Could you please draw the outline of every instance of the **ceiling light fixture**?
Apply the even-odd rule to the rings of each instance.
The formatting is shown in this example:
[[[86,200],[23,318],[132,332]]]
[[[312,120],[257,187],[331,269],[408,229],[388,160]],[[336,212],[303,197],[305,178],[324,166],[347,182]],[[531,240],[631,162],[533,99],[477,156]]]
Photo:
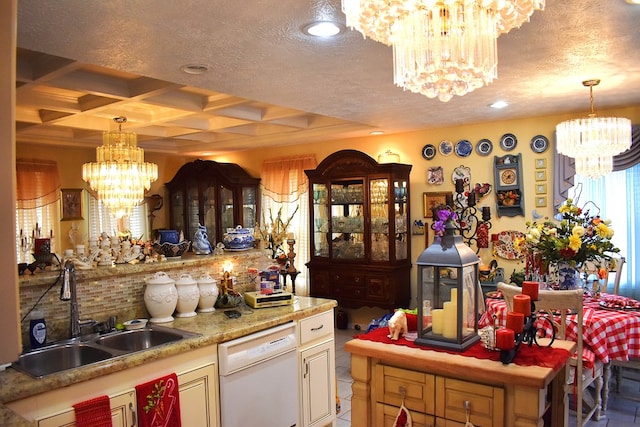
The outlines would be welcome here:
[[[209,68],[207,65],[203,64],[187,64],[180,67],[181,71],[187,74],[198,75],[208,72]]]
[[[625,118],[609,117],[597,117],[594,111],[593,87],[600,83],[600,79],[592,79],[581,82],[590,89],[590,101],[591,111],[587,118],[574,119],[559,123],[556,127],[556,149],[558,153],[575,158],[576,164],[576,173],[591,178],[596,178],[608,174],[612,171],[613,162],[612,157],[630,148],[631,144],[631,121]]]
[[[501,101],[497,101],[489,105],[489,107],[496,109],[501,109],[506,108],[509,104],[505,101],[499,100]]]
[[[82,179],[90,184],[91,189],[97,192],[99,200],[118,218],[131,214],[133,207],[143,202],[144,198],[144,192],[150,188],[150,184],[158,179],[158,169],[156,164],[144,162],[144,149],[137,147],[137,137],[135,133],[122,131],[122,124],[127,121],[126,117],[117,117],[113,119],[119,126],[117,131],[103,132],[103,145],[96,149],[96,161],[83,164]]]
[[[332,37],[340,33],[342,29],[340,26],[332,22],[326,21],[319,21],[321,22],[316,22],[309,25],[304,28],[304,32],[307,34],[318,37]]]
[[[497,76],[497,37],[526,22],[534,11],[544,9],[546,0],[389,0],[384,2],[375,0],[342,0],[342,10],[345,14],[347,26],[374,40],[393,47],[394,69],[394,83],[404,89],[446,102],[456,95],[463,95],[492,82]]]

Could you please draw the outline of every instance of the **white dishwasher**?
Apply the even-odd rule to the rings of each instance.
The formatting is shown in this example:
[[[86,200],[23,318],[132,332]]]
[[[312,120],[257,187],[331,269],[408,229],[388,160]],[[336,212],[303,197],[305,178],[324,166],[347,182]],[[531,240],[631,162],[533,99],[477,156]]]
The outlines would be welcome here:
[[[288,323],[218,345],[219,362],[221,427],[263,426],[268,427],[289,427],[297,425],[298,415],[298,392],[296,323]]]

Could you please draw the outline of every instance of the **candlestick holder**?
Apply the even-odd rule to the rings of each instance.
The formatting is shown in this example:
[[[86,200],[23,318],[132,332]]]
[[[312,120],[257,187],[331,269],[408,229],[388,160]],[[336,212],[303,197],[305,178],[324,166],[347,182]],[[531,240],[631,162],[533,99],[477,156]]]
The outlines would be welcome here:
[[[287,270],[290,273],[297,272],[297,270],[294,265],[294,260],[296,256],[296,254],[294,251],[295,239],[289,239],[288,238],[287,243],[289,247],[289,251],[287,255],[289,260]]]
[[[456,213],[458,217],[458,224],[459,232],[466,244],[471,247],[472,243],[476,244],[476,253],[478,253],[480,248],[488,248],[489,236],[489,231],[492,227],[490,209],[488,206],[482,207],[480,220],[478,217],[478,210],[476,206],[478,195],[475,190],[470,188],[467,191],[467,186],[462,179],[456,179],[452,208]]]
[[[531,314],[525,318],[523,332],[515,334],[515,344],[513,348],[508,350],[500,350],[500,361],[504,364],[508,364],[513,361],[521,344],[525,344],[530,347],[534,345],[534,344],[539,347],[551,347],[556,338],[556,327],[548,316],[542,316],[538,317],[536,314],[535,303],[533,300],[531,303]],[[550,337],[547,337],[546,328],[536,326],[536,322],[548,322],[551,327],[551,332]],[[538,341],[539,338],[549,338],[549,342],[545,345],[540,344]]]

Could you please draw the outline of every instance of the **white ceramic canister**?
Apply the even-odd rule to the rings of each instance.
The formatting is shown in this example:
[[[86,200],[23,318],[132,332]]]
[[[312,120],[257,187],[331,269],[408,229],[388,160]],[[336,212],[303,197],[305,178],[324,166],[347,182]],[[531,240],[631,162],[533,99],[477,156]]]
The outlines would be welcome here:
[[[196,316],[196,311],[199,301],[200,294],[197,281],[189,274],[185,273],[180,275],[179,279],[175,283],[178,293],[178,300],[176,310],[176,317],[191,317]]]
[[[165,272],[157,272],[151,277],[145,279],[146,286],[144,294],[144,299],[147,310],[151,316],[150,322],[155,323],[164,323],[174,321],[172,315],[176,308],[178,300],[178,292],[175,285],[175,281],[168,276]]]
[[[198,308],[198,312],[202,313],[216,311],[214,306],[217,300],[219,293],[219,288],[217,282],[209,274],[205,274],[197,280],[200,293]]]

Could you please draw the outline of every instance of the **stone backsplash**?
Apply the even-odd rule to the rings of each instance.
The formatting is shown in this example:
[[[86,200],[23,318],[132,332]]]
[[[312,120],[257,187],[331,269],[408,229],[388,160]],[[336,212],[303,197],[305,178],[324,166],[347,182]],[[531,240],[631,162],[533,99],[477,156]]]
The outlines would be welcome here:
[[[81,320],[91,319],[101,323],[115,315],[120,323],[133,318],[149,318],[144,302],[145,278],[159,271],[165,272],[176,281],[182,274],[190,274],[195,280],[207,274],[218,281],[222,276],[223,263],[230,261],[233,265],[231,275],[236,277],[235,291],[241,292],[255,290],[255,284],[249,280],[248,269],[252,267],[262,269],[272,265],[272,260],[265,258],[259,250],[200,256],[188,254],[176,259],[169,258],[164,262],[131,265],[127,264],[110,267],[96,267],[91,270],[76,270],[78,308]],[[59,300],[62,276],[59,270],[47,271],[19,277],[21,317],[25,317],[21,324],[24,349],[30,348],[28,329],[30,317],[27,313],[34,307],[43,313],[47,327],[47,342],[68,338],[70,334],[70,302]]]

